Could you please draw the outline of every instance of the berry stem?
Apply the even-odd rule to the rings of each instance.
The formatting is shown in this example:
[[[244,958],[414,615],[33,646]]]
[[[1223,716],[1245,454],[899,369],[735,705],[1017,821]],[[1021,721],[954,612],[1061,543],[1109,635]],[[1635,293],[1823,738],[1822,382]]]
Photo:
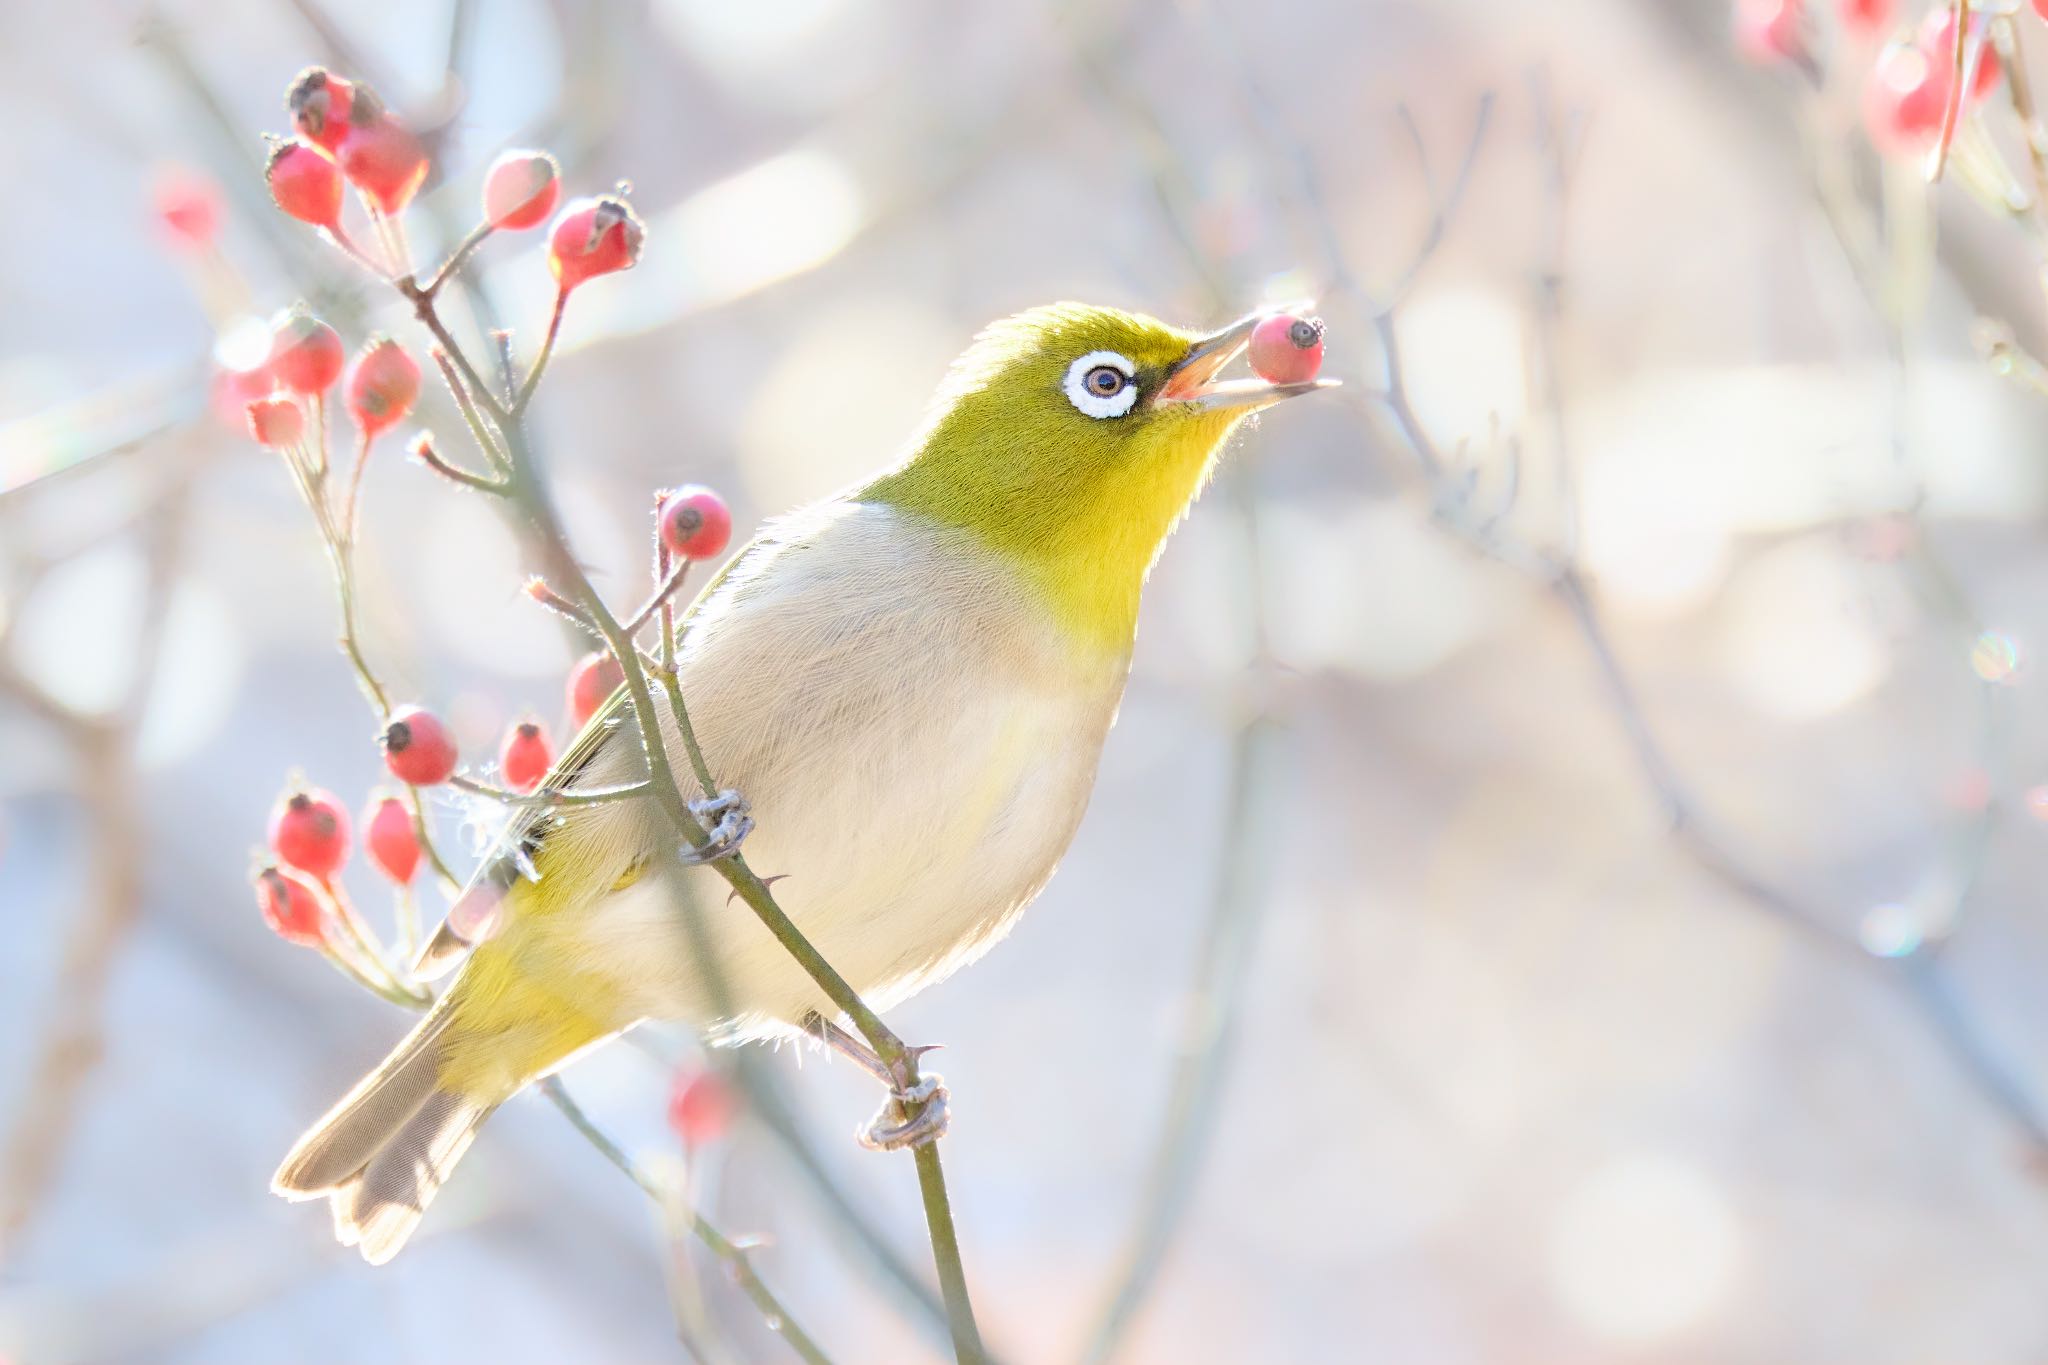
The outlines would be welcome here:
[[[1970,0],[1953,0],[1955,32],[1952,55],[1951,79],[1946,97],[1939,136],[1929,159],[1927,178],[1930,183],[1938,182],[1944,173],[1962,109],[1968,94],[1967,79],[1975,74],[1967,70],[1971,46],[1968,35],[1970,20]]]
[[[391,277],[389,272],[360,248],[338,221],[331,226],[321,229],[336,247],[382,282],[391,283]]]
[[[361,486],[368,460],[373,438],[371,433],[366,429],[361,432],[348,482],[341,524],[341,534],[346,544],[352,549],[354,543]]]
[[[672,600],[685,581],[693,561],[684,560],[659,581],[654,593],[623,623],[628,635],[637,636],[653,619],[656,612],[670,608]]]
[[[312,447],[314,468],[324,474],[328,464],[329,448],[328,413],[325,392],[313,394],[312,409],[314,436]]]
[[[516,418],[523,413],[530,402],[537,385],[551,358],[557,342],[570,290],[566,285],[558,288],[543,343],[530,371],[510,405],[510,415]]]
[[[441,456],[432,440],[417,442],[409,449],[412,455],[432,470],[455,483],[489,494],[500,494],[504,491],[502,482],[454,465]]]
[[[426,297],[433,298],[460,267],[470,254],[476,250],[495,230],[495,225],[487,220],[478,224],[459,244],[421,289]]]

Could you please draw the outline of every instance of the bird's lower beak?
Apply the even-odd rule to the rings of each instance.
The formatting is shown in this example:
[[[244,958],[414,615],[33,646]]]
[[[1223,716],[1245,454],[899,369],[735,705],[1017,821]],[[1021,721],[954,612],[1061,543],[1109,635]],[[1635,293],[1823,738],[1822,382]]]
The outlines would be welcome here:
[[[1216,375],[1243,352],[1256,325],[1275,310],[1270,309],[1249,315],[1197,341],[1174,367],[1153,402],[1156,407],[1183,405],[1205,412],[1232,410],[1254,411],[1295,396],[1319,389],[1338,387],[1338,380],[1323,379],[1281,384],[1258,379],[1217,380]]]

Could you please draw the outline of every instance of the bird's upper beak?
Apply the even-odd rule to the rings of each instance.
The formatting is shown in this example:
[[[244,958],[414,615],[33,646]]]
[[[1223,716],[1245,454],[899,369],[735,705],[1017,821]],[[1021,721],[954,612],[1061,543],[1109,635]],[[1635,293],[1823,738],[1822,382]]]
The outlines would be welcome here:
[[[1281,385],[1257,378],[1218,380],[1214,377],[1244,350],[1257,323],[1278,310],[1268,309],[1247,316],[1196,341],[1172,370],[1154,400],[1154,407],[1185,404],[1201,411],[1237,410],[1254,411],[1295,396],[1319,389],[1338,387],[1339,381],[1327,378]]]

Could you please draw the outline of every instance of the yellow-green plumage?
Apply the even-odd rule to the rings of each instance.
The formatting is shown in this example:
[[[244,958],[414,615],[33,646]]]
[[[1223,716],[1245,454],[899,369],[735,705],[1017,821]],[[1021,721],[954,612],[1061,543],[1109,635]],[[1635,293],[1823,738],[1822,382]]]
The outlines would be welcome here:
[[[1114,310],[1060,304],[997,323],[957,362],[901,462],[870,481],[768,526],[695,601],[685,619],[678,674],[711,772],[750,799],[758,825],[746,849],[802,932],[875,1007],[885,1008],[987,950],[1049,877],[1079,821],[1127,673],[1143,581],[1163,542],[1200,488],[1222,439],[1248,411],[1312,386],[1211,385],[1213,371],[1242,345],[1245,324],[1208,339]],[[731,1039],[774,1036],[834,1010],[826,997],[710,869],[680,867],[677,840],[648,803],[573,806],[517,824],[428,953],[453,958],[467,911],[498,897],[494,926],[428,1019],[295,1148],[273,1183],[288,1198],[328,1197],[341,1235],[374,1261],[393,1255],[485,1116],[526,1084],[644,1017],[682,1018]],[[609,786],[645,776],[622,698],[614,697],[558,764],[549,786]],[[710,964],[686,929],[677,891],[695,901]],[[663,741],[683,773],[681,744],[665,714]]]

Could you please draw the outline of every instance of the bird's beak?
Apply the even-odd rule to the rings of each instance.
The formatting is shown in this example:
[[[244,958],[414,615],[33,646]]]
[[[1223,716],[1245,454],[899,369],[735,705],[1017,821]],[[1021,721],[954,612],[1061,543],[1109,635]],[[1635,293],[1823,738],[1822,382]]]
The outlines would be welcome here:
[[[1200,411],[1241,410],[1248,413],[1314,390],[1337,387],[1338,380],[1322,379],[1280,385],[1261,379],[1218,380],[1214,377],[1244,350],[1257,323],[1277,310],[1267,309],[1245,317],[1213,333],[1198,339],[1174,367],[1154,400],[1154,407],[1185,405]]]

